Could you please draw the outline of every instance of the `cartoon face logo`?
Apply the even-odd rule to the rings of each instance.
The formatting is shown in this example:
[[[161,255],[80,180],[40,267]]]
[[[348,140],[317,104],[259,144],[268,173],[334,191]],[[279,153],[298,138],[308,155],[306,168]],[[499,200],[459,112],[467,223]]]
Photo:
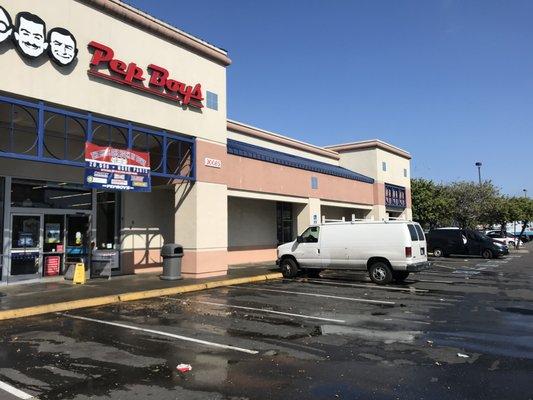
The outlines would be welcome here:
[[[11,36],[13,30],[11,18],[7,12],[4,8],[0,6],[0,43],[4,42],[7,39]]]
[[[54,28],[48,32],[48,52],[51,60],[61,66],[65,66],[71,63],[75,58],[78,52],[76,40],[72,34],[67,30],[63,28]]]
[[[49,45],[46,41],[46,29],[45,22],[39,17],[28,12],[22,12],[17,14],[15,28],[13,38],[18,50],[25,56],[32,58],[36,58],[42,55]]]

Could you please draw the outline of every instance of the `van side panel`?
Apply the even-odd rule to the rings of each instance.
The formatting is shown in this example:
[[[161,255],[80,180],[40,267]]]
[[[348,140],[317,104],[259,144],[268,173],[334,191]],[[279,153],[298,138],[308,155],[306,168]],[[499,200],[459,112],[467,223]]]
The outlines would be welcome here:
[[[405,266],[405,248],[408,238],[408,232],[405,224],[354,224],[352,227],[352,233],[347,236],[348,242],[348,263],[350,267],[354,267],[366,269],[368,260],[373,257],[381,257],[386,259],[390,262],[392,266],[401,264]]]
[[[329,267],[342,269],[348,267],[348,249],[350,245],[349,237],[353,234],[353,227],[348,225],[322,225],[321,239],[320,243],[321,245],[320,252],[322,256],[322,264],[325,269]]]

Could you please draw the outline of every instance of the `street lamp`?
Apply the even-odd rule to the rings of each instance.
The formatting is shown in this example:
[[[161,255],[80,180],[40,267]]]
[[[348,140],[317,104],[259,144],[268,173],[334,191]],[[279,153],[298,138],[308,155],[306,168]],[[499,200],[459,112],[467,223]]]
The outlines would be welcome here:
[[[523,189],[525,199],[526,197],[527,199],[527,189]]]
[[[478,173],[479,185],[481,185],[481,169],[482,163],[480,162],[476,162],[475,165],[478,169]]]

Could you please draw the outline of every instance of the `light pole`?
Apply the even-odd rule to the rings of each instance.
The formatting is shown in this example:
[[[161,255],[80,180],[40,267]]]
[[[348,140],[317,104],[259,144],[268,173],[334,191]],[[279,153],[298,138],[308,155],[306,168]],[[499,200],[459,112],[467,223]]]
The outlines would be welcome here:
[[[480,162],[476,162],[475,165],[478,169],[478,173],[479,185],[481,185],[481,169],[482,163]]]
[[[527,189],[523,189],[525,199],[526,197],[527,199]]]

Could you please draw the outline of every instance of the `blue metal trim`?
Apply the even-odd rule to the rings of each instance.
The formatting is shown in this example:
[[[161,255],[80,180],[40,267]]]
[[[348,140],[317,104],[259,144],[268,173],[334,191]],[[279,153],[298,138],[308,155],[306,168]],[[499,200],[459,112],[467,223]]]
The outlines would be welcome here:
[[[0,157],[20,159],[30,161],[35,161],[49,163],[65,165],[80,167],[84,167],[86,163],[82,162],[78,162],[67,160],[63,160],[52,158],[27,155],[18,153],[4,152],[0,152]]]
[[[86,140],[90,142],[92,141],[93,133],[93,125],[92,127],[93,118],[91,113],[89,113],[87,119],[87,125]]]
[[[163,173],[167,174],[167,153],[168,147],[167,140],[167,136],[163,136],[163,140],[162,147],[163,150],[162,155]]]
[[[374,179],[341,167],[332,165],[326,163],[292,155],[285,153],[238,141],[227,139],[227,153],[253,159],[305,170],[325,174],[372,184],[374,183]]]
[[[394,188],[401,189],[405,190],[405,187],[401,186],[388,183],[385,183],[385,186],[388,187]]]
[[[191,149],[191,166],[190,173],[193,180],[196,180],[196,140],[192,142]]]
[[[406,208],[407,204],[406,197],[406,191],[405,187],[400,186],[387,183],[385,183],[385,203],[386,207],[398,209],[402,209]],[[397,193],[397,197],[391,196],[387,196],[388,191]],[[400,193],[403,193],[403,198],[400,198]]]
[[[12,158],[17,159],[80,167],[84,167],[86,163],[68,160],[51,158],[44,156],[45,118],[45,112],[50,112],[64,117],[68,117],[86,121],[86,140],[91,142],[93,138],[93,122],[99,123],[128,130],[128,148],[133,148],[133,131],[155,136],[163,142],[163,172],[150,172],[153,176],[193,181],[196,179],[195,170],[196,142],[194,138],[164,131],[158,131],[134,125],[130,122],[125,123],[105,118],[94,117],[91,113],[81,114],[83,113],[73,112],[55,107],[48,106],[42,101],[35,103],[5,96],[0,96],[0,102],[8,104],[34,109],[38,111],[37,134],[37,156],[10,152],[0,152],[0,157]],[[184,142],[191,144],[191,161],[192,163],[190,176],[185,176],[170,174],[167,173],[167,150],[169,139]],[[13,129],[13,117],[11,117],[11,132]],[[10,149],[14,148],[12,142],[10,146]]]
[[[38,122],[37,131],[38,137],[37,152],[37,156],[39,157],[43,157],[44,133],[44,104],[41,100],[39,103],[38,112]]]

